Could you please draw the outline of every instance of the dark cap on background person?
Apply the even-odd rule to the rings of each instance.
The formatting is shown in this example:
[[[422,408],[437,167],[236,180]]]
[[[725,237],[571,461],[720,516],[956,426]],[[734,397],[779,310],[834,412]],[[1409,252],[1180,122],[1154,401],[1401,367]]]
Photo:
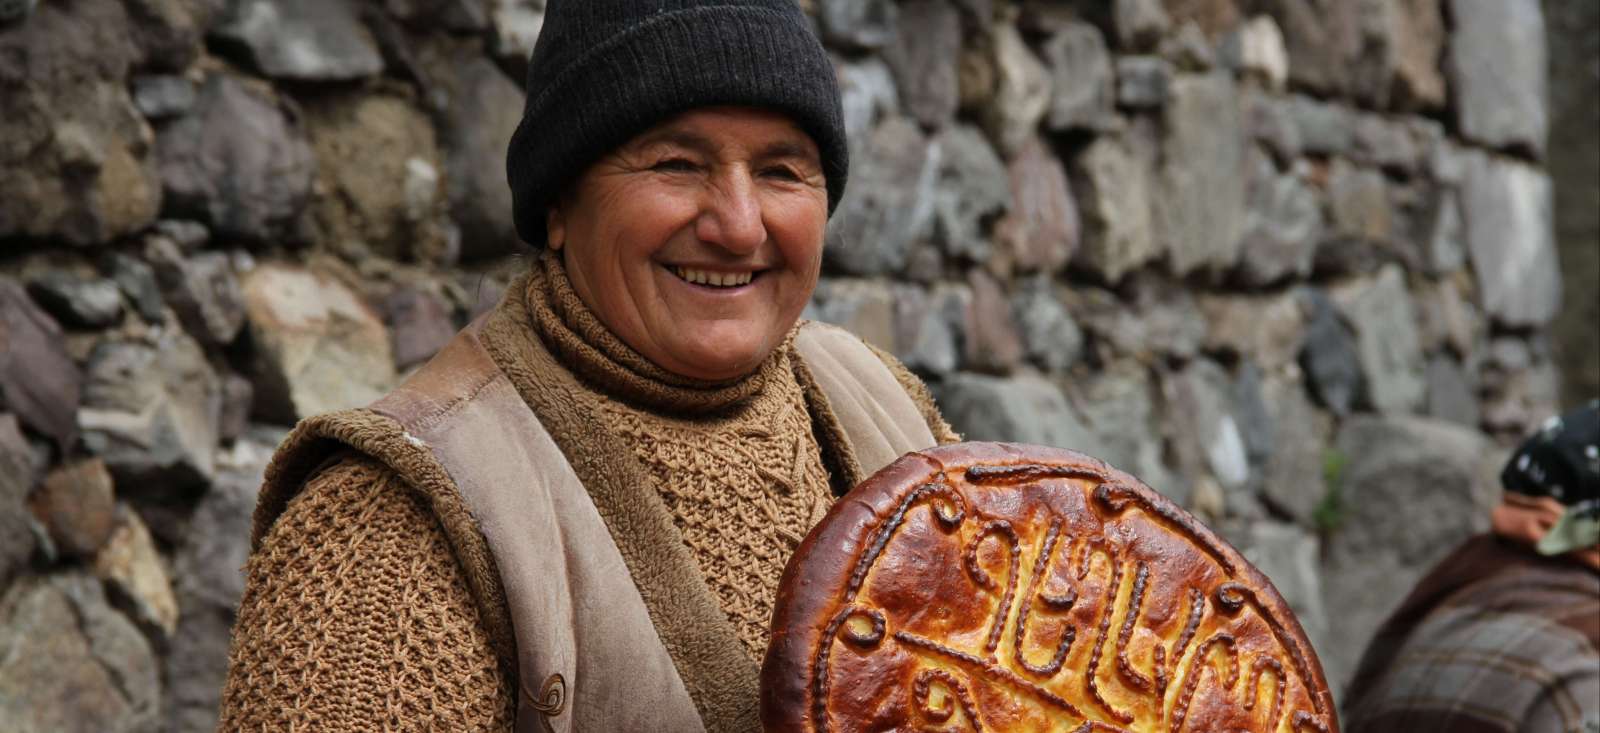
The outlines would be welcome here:
[[[831,211],[842,197],[848,170],[848,155],[837,83],[831,63],[796,0],[548,0],[543,27],[529,63],[524,114],[507,152],[507,169],[518,233],[525,242],[540,248],[546,243],[545,213],[551,203],[591,163],[650,127],[690,109],[721,106],[745,106],[776,110],[788,116],[818,144]]]
[[[1540,554],[1552,556],[1593,549],[1600,540],[1600,399],[1562,415],[1550,418],[1514,452],[1502,471],[1501,480],[1506,493],[1505,504],[1496,512],[1495,523],[1497,532],[1530,541]],[[1509,521],[1507,506],[1524,510],[1515,516],[1529,517],[1531,512],[1541,512],[1548,519],[1520,527]]]

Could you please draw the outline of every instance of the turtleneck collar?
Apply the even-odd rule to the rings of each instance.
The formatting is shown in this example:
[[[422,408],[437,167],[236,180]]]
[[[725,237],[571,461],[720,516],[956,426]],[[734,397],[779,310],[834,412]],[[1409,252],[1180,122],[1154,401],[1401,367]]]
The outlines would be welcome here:
[[[713,382],[691,379],[664,370],[621,341],[587,307],[572,288],[559,254],[545,249],[530,270],[526,300],[536,332],[554,355],[586,384],[615,399],[665,413],[701,415],[726,410],[746,402],[761,391],[775,371],[783,368],[782,355],[787,353],[792,334],[752,373],[734,380]]]

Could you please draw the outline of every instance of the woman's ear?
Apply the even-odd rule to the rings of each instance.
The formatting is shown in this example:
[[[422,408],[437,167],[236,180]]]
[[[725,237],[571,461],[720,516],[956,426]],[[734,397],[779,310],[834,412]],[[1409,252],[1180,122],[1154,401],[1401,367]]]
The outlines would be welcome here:
[[[559,202],[551,205],[548,209],[546,214],[547,246],[553,251],[559,251],[565,243],[565,219],[561,204]]]

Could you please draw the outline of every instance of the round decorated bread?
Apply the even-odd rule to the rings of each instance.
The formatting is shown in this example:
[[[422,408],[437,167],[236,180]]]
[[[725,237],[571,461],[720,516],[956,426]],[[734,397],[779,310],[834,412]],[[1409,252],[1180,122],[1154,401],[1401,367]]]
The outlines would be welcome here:
[[[908,454],[864,482],[837,503],[800,546],[781,580],[770,644],[761,675],[761,715],[765,730],[815,733],[867,731],[1210,732],[1337,733],[1335,711],[1319,661],[1287,605],[1265,577],[1190,515],[1131,476],[1073,451],[1012,444],[964,443]]]

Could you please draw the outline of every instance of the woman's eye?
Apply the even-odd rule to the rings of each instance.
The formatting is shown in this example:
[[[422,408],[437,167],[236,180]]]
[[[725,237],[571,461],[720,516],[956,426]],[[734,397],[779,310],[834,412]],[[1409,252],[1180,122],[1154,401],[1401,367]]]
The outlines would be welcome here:
[[[698,168],[693,162],[682,158],[670,158],[658,162],[652,166],[652,170],[664,172],[695,172]]]

